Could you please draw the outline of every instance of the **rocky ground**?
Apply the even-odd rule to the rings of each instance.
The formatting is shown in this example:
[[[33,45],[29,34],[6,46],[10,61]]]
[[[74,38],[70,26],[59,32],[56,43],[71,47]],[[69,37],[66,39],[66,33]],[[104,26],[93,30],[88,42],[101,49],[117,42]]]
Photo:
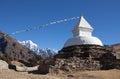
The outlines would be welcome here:
[[[62,72],[58,74],[48,74],[44,75],[40,74],[30,74],[26,72],[17,72],[13,70],[8,69],[0,71],[0,79],[120,79],[120,70],[115,69],[103,71],[81,71],[73,73],[68,73],[70,74],[64,73],[62,73]]]

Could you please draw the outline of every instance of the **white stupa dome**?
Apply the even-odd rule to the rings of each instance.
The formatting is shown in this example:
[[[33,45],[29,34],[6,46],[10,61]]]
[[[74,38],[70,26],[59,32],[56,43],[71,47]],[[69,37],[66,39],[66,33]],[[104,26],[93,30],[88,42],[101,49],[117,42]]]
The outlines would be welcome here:
[[[96,37],[86,37],[82,36],[80,37],[76,37],[68,39],[66,43],[65,42],[64,47],[73,46],[74,45],[78,45],[89,44],[92,45],[90,44],[94,45],[98,45],[102,46],[103,45],[101,41]]]
[[[65,44],[64,43],[64,47],[66,47],[76,45],[81,45],[86,44],[89,45],[87,44],[94,45],[98,45],[103,46],[103,45],[100,39],[96,37],[92,36],[92,33],[93,29],[89,23],[82,17],[84,16],[81,16],[80,19],[75,27],[72,32],[73,32],[74,37],[67,40]]]

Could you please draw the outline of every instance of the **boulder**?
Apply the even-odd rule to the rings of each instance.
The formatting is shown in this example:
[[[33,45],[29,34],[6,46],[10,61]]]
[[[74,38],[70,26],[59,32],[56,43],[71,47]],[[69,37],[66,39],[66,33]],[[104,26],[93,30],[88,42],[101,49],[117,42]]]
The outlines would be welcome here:
[[[41,64],[38,69],[38,70],[41,74],[45,74],[49,73],[49,65],[47,64]]]
[[[11,61],[11,63],[10,61],[11,65],[20,66],[26,66],[22,63],[17,61]]]
[[[33,67],[29,67],[23,66],[24,67],[18,66],[16,66],[16,70],[20,72],[28,72],[38,70],[39,65]]]
[[[3,69],[8,69],[8,63],[6,61],[0,60],[0,71],[5,70]]]

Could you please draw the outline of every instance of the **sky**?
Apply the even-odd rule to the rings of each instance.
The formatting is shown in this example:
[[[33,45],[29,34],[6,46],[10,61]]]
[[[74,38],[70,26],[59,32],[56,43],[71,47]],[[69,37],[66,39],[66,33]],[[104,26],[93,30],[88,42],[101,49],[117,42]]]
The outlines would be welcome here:
[[[84,17],[90,24],[94,29],[93,34],[93,36],[100,38],[104,45],[109,45],[113,44],[120,43],[120,0],[0,0],[0,30],[8,34],[11,34],[10,36],[20,41],[28,40],[32,40],[33,42],[37,44],[42,48],[49,48],[58,50],[62,49],[64,44],[69,38],[73,37],[72,32],[71,32],[78,20],[78,19],[72,21],[66,22],[61,23],[47,26],[43,28],[41,28],[37,30],[32,30],[27,32],[15,34],[13,35],[11,33],[21,30],[22,30],[30,28],[37,27],[50,22],[73,17],[80,16],[81,13]]]

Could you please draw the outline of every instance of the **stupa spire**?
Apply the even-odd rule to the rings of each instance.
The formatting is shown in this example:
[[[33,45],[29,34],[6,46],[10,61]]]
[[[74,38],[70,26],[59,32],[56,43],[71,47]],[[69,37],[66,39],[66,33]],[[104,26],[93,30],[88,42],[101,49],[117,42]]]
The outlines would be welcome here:
[[[73,30],[72,33],[73,31],[74,36],[91,36],[93,29],[91,25],[87,22],[83,16],[84,15],[80,15],[80,18]]]

